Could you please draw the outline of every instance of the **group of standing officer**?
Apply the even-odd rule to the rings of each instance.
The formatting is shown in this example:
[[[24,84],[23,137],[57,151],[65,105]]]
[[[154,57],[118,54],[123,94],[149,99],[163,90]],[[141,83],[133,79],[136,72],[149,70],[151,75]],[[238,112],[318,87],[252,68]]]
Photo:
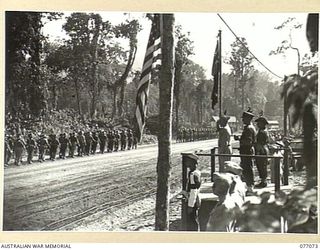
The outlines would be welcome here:
[[[242,115],[243,129],[241,136],[234,136],[235,140],[239,140],[240,144],[239,150],[241,155],[263,156],[269,154],[268,143],[269,145],[269,135],[266,126],[268,123],[267,119],[262,115],[254,121],[257,123],[258,133],[252,123],[254,115],[249,107],[248,111],[244,111]],[[224,172],[223,166],[225,161],[230,161],[232,152],[231,141],[232,132],[228,124],[229,117],[223,114],[217,124],[217,129],[219,133],[218,142],[219,150],[219,154],[231,155],[229,156],[219,156],[219,171]],[[240,165],[243,170],[243,178],[246,183],[249,192],[251,192],[254,184],[253,163],[253,157],[241,156],[241,161]],[[261,182],[254,186],[257,188],[262,188],[267,186],[267,158],[260,157],[256,157],[255,160]]]
[[[250,109],[243,112],[242,116],[242,120],[244,125],[242,133],[240,138],[235,137],[235,139],[239,139],[240,145],[240,154],[247,155],[257,155],[261,156],[269,154],[268,146],[269,140],[269,136],[266,127],[268,123],[267,119],[262,115],[255,120],[258,128],[258,133],[252,123],[254,115]],[[248,192],[251,192],[254,185],[253,160],[253,158],[251,157],[242,156],[240,164],[243,170],[243,177],[245,182],[247,186]],[[267,186],[267,158],[257,157],[255,159],[260,179],[260,183],[255,185],[256,188],[262,188]]]
[[[20,133],[15,136],[5,135],[5,165],[8,165],[11,159],[14,158],[15,165],[20,165],[22,162],[22,158],[25,151],[27,154],[27,163],[32,164],[35,153],[38,153],[38,161],[41,162],[45,161],[45,156],[48,152],[50,160],[54,161],[58,155],[60,159],[65,159],[68,150],[68,157],[73,158],[76,156],[85,156],[94,155],[99,150],[100,153],[121,151],[135,149],[137,148],[137,138],[131,129],[110,130],[90,131],[85,132],[81,131],[77,132],[79,133],[71,132],[67,137],[67,133],[62,133],[58,136],[52,132],[49,136],[42,134],[36,139],[30,132],[25,141]]]

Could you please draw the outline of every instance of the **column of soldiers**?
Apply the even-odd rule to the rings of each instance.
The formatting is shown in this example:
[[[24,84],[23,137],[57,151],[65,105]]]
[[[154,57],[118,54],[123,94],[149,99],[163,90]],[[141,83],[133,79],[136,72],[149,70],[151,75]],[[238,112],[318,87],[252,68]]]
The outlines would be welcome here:
[[[211,128],[182,128],[177,131],[177,142],[189,142],[201,140],[206,140],[215,138],[217,135],[215,129]]]
[[[34,155],[37,154],[39,162],[44,162],[46,153],[49,155],[49,160],[55,161],[57,154],[60,159],[65,159],[68,151],[68,157],[73,158],[77,155],[80,157],[84,156],[95,155],[98,149],[101,154],[108,152],[113,152],[137,149],[137,138],[134,134],[131,129],[110,130],[90,131],[85,132],[81,131],[77,133],[73,132],[69,133],[68,137],[66,133],[61,133],[58,138],[54,132],[47,136],[42,133],[37,139],[30,132],[25,141],[20,133],[15,136],[7,135],[5,137],[5,166],[7,166],[12,158],[17,166],[21,164],[25,152],[27,155],[27,164],[33,164]]]

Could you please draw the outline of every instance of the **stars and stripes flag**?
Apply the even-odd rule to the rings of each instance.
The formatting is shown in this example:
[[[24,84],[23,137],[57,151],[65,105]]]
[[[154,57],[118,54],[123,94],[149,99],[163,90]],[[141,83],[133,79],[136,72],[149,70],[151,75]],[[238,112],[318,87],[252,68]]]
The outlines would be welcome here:
[[[140,143],[142,136],[146,120],[147,106],[148,97],[149,91],[149,86],[151,78],[151,73],[154,63],[160,58],[161,54],[156,55],[161,49],[161,37],[160,18],[161,20],[160,14],[154,14],[153,16],[152,25],[148,42],[142,70],[137,92],[136,101],[136,110],[135,114],[136,122],[136,135]]]
[[[214,107],[218,102],[219,96],[218,98],[219,84],[219,77],[221,73],[221,43],[220,45],[221,38],[220,40],[221,33],[219,32],[217,39],[217,43],[214,55],[212,70],[211,75],[212,73],[214,83],[211,97],[212,101],[212,109],[214,109]]]

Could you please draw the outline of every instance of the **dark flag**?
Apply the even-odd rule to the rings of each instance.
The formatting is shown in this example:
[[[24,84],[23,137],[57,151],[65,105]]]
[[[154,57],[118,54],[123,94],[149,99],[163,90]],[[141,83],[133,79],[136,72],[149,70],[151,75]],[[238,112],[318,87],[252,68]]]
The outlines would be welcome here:
[[[154,14],[148,43],[144,60],[140,79],[136,99],[136,111],[135,115],[136,121],[136,135],[140,143],[142,136],[146,120],[147,107],[147,103],[149,91],[149,87],[151,76],[151,71],[154,63],[160,56],[155,55],[157,51],[161,49],[161,43],[160,39],[161,35],[160,28],[160,14]]]
[[[212,68],[212,73],[214,83],[211,97],[212,101],[212,109],[214,109],[214,106],[218,103],[218,99],[219,81],[219,77],[221,73],[221,50],[220,37],[221,33],[219,32],[218,36],[217,43],[214,56]]]

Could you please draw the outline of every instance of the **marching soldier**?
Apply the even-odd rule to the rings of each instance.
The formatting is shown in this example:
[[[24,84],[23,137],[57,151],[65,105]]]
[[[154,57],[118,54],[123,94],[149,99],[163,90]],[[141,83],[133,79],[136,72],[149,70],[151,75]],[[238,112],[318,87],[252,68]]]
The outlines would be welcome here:
[[[9,162],[11,158],[12,153],[13,155],[13,151],[12,147],[9,142],[9,136],[6,135],[5,140],[5,166],[8,166]]]
[[[41,134],[40,137],[41,138],[37,141],[39,153],[39,162],[41,162],[41,164],[44,160],[45,162],[44,154],[45,156],[45,150],[50,147],[49,146],[48,142],[45,136],[46,135]]]
[[[114,151],[118,151],[119,150],[119,146],[120,136],[118,130],[115,130],[114,133]]]
[[[79,131],[78,134],[77,138],[78,142],[78,156],[82,156],[84,155],[85,145],[85,138],[82,131]]]
[[[64,134],[61,134],[59,138],[60,148],[59,156],[61,159],[65,159],[66,155],[66,151],[68,147],[69,143],[69,141],[66,137],[66,133],[62,133]]]
[[[186,142],[187,140],[187,132],[185,128],[184,127],[182,132],[183,132],[182,142]]]
[[[114,135],[112,130],[109,130],[108,135],[108,150],[106,151],[110,152],[113,152],[114,142]]]
[[[74,158],[74,154],[77,146],[78,145],[78,141],[77,137],[76,137],[74,132],[73,132],[69,134],[69,156],[72,158]]]
[[[37,148],[36,141],[32,138],[32,134],[28,134],[28,138],[26,142],[26,147],[28,156],[27,157],[27,162],[30,164],[32,164],[33,154],[36,148]]]
[[[59,143],[58,139],[57,139],[55,134],[51,134],[48,142],[49,144],[49,148],[50,160],[55,161],[56,156],[58,147],[59,147]]]
[[[137,149],[138,139],[137,135],[135,134],[137,133],[133,133],[133,149]]]
[[[127,140],[126,136],[127,137],[125,129],[123,129],[120,136],[121,142],[121,149],[123,152],[126,148]]]
[[[182,133],[181,129],[178,129],[177,133],[177,137],[176,142],[181,142]]]
[[[14,143],[15,162],[15,165],[19,166],[21,164],[22,160],[22,155],[25,149],[26,148],[25,143],[21,137],[21,135],[19,134],[17,134],[17,137],[15,142]]]
[[[95,154],[96,152],[99,139],[97,133],[94,131],[92,134],[92,141],[91,150],[91,154]]]
[[[89,131],[85,133],[85,153],[88,157],[90,155],[90,151],[93,139],[91,135],[91,132]]]
[[[127,134],[128,140],[128,149],[129,151],[132,147],[133,143],[133,134],[131,129],[128,129],[128,136]]]
[[[106,140],[107,142],[107,137],[105,131],[101,130],[99,134],[99,138],[100,152],[101,153],[103,154],[105,150]]]

